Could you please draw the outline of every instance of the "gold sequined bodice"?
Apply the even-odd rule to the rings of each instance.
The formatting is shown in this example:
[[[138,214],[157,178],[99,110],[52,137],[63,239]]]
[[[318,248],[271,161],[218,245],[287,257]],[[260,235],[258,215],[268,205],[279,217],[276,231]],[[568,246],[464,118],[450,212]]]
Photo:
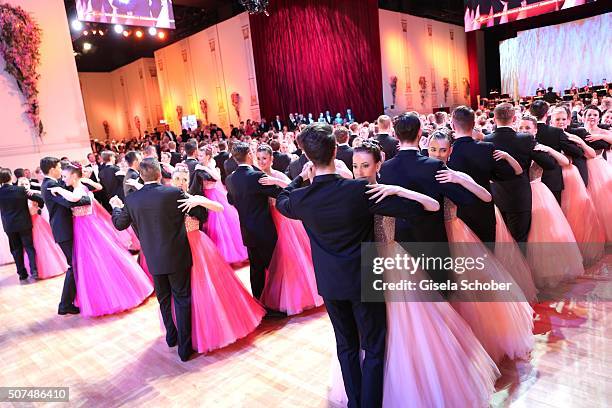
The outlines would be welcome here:
[[[188,233],[190,232],[199,230],[200,224],[199,219],[190,216],[186,216],[185,220],[185,224],[186,230]]]

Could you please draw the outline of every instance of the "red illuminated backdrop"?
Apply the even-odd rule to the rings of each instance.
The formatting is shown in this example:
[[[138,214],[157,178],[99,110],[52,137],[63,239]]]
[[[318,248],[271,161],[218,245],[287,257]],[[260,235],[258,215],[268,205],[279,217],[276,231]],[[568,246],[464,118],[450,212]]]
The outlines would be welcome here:
[[[262,116],[270,120],[278,113],[284,119],[291,112],[312,113],[316,118],[321,111],[329,110],[334,114],[339,111],[344,115],[346,108],[351,108],[358,120],[373,120],[383,112],[380,41],[378,17],[378,5],[376,0],[361,0],[357,8],[354,0],[272,0],[268,9],[270,16],[254,15],[250,17],[258,91]]]

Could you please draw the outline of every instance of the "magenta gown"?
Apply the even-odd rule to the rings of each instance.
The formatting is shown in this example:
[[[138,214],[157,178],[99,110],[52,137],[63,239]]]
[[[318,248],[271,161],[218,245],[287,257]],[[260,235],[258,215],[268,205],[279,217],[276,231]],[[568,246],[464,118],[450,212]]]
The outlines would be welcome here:
[[[456,216],[456,206],[446,199],[445,206],[445,224],[451,253],[453,257],[477,258],[487,254],[486,268],[480,271],[475,268],[467,268],[462,276],[473,282],[477,279],[482,282],[492,280],[499,282],[511,282],[512,290],[507,292],[499,291],[490,292],[496,297],[494,301],[472,301],[452,302],[453,306],[470,327],[491,358],[498,364],[506,355],[509,359],[527,358],[534,345],[533,326],[533,311],[519,286],[504,267],[464,222]]]
[[[120,231],[113,228],[116,239],[118,243],[126,249],[136,251],[141,251],[140,243],[136,235],[131,226],[124,230]],[[106,220],[106,222],[112,224],[112,217],[106,210],[97,200],[93,199],[93,203],[96,209],[96,213]]]
[[[8,264],[14,262],[14,259],[10,250],[9,240],[8,237],[4,231],[4,229],[0,227],[0,265]]]
[[[532,216],[531,227],[528,235],[527,252],[526,257],[532,271],[537,288],[551,288],[556,286],[564,280],[570,280],[584,274],[583,259],[571,228],[553,194],[541,181],[541,169],[536,169],[536,178],[531,181],[532,199]]]
[[[278,232],[278,238],[268,271],[266,282],[262,295],[261,300],[267,307],[293,315],[300,313],[304,310],[323,305],[323,299],[318,295],[309,239],[301,222],[284,217],[272,204],[270,208],[272,217]]]
[[[98,316],[117,313],[134,308],[142,303],[153,291],[153,287],[148,277],[130,253],[117,242],[112,224],[108,223],[106,218],[97,214],[97,206],[88,205],[73,208],[74,224],[74,249],[73,262],[77,291],[76,302],[80,308],[83,316]]]
[[[50,225],[41,215],[36,213],[31,216],[33,228],[32,229],[33,242],[36,253],[36,264],[39,278],[44,279],[50,278],[62,274],[69,268],[65,257],[61,249],[54,240]],[[29,273],[29,263],[27,254],[24,250],[24,259],[26,267]]]
[[[392,300],[387,299],[387,331],[383,393],[383,408],[412,407],[420,408],[441,407],[487,407],[495,389],[495,381],[501,375],[496,366],[470,328],[452,306],[440,297],[427,296],[427,302],[420,293],[399,292],[393,294]],[[380,247],[379,255],[394,256],[405,251],[393,241],[394,218],[376,216],[375,223],[376,241],[388,243]],[[337,358],[334,352],[331,374],[331,384],[328,400],[346,407],[347,399]],[[396,271],[390,270],[384,273],[387,281],[397,282],[403,276]],[[416,271],[415,281],[426,279],[426,275],[421,271]]]
[[[204,227],[204,231],[216,245],[224,259],[230,264],[245,261],[248,257],[247,250],[243,243],[240,227],[239,217],[236,209],[227,201],[227,193],[219,182],[216,182],[212,188],[205,182],[204,189],[204,195],[211,200],[218,202],[223,206],[223,212],[209,212],[208,219]]]
[[[587,165],[589,176],[588,190],[596,210],[605,232],[607,244],[612,243],[612,168],[609,163],[600,156],[587,160]]]
[[[194,349],[200,353],[208,352],[230,344],[254,331],[267,311],[251,296],[236,276],[233,270],[223,258],[218,249],[209,237],[199,230],[199,220],[192,217],[186,217],[186,223],[187,235],[192,254],[193,262],[191,273],[192,311],[192,341]]]
[[[584,265],[587,266],[593,264],[603,257],[606,240],[605,233],[590,196],[577,168],[574,165],[562,166],[562,171],[564,187],[561,197],[561,208],[571,228],[583,258]]]

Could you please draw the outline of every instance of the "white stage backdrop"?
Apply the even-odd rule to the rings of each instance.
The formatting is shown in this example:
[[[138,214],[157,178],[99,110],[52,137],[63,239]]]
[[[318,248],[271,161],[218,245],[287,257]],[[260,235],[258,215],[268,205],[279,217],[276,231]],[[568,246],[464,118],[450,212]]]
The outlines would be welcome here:
[[[598,85],[605,77],[609,82],[612,78],[612,59],[610,55],[610,33],[612,33],[612,12],[601,15],[558,25],[543,27],[518,33],[517,37],[500,42],[501,92],[522,96],[533,95],[540,82],[547,86],[553,86],[557,92],[569,88],[574,80],[577,86],[585,85],[588,78]]]

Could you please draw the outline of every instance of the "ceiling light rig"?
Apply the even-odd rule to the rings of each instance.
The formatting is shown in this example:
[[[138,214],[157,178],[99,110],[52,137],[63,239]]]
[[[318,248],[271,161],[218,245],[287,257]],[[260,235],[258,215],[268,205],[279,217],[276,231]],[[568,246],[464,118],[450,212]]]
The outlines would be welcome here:
[[[267,7],[269,3],[269,0],[239,0],[241,5],[247,10],[249,14],[264,14],[269,17],[269,13],[267,11]]]

